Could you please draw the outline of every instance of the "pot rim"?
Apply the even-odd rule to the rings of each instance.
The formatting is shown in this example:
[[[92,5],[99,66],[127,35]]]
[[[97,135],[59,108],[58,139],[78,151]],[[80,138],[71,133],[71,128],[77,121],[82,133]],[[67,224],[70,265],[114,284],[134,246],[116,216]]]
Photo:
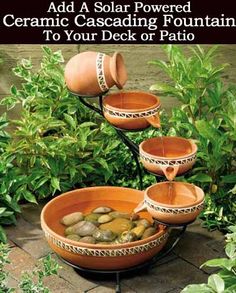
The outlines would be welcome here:
[[[182,138],[184,137],[174,136],[161,136],[157,137],[153,137],[145,140],[141,142],[139,146],[139,150],[140,154],[145,155],[143,156],[149,157],[160,160],[167,161],[179,160],[189,158],[193,156],[197,153],[198,148],[194,141],[190,139]],[[143,146],[151,140],[159,139],[160,138],[161,140],[161,137],[165,139],[165,138],[169,139],[176,138],[183,141],[187,141],[191,144],[192,150],[193,151],[189,154],[181,156],[169,157],[157,156],[144,151]]]
[[[96,186],[94,187],[89,187],[78,189],[73,190],[62,194],[51,200],[43,207],[40,217],[42,230],[47,233],[51,236],[57,239],[66,244],[76,246],[78,247],[91,249],[98,250],[105,249],[112,250],[116,250],[124,248],[130,248],[146,244],[161,237],[165,234],[168,233],[168,228],[162,225],[159,225],[160,229],[157,233],[147,238],[128,243],[111,245],[100,244],[96,244],[82,243],[81,242],[68,239],[60,235],[55,232],[50,228],[49,228],[44,219],[45,217],[46,212],[48,208],[53,205],[54,202],[58,200],[58,198],[66,197],[67,195],[80,190],[82,191],[84,189],[88,190],[105,189],[109,188],[110,189],[117,189],[117,188],[125,190],[133,190],[144,193],[144,191],[141,191],[129,188],[112,186]]]
[[[135,109],[125,109],[117,107],[111,106],[109,103],[109,99],[112,99],[115,95],[119,94],[119,92],[116,92],[108,95],[104,97],[103,102],[103,107],[107,109],[122,113],[135,113],[146,112],[152,109],[159,108],[161,105],[160,98],[157,96],[148,92],[131,90],[127,90],[129,91],[121,91],[120,93],[123,94],[138,94],[151,96],[155,98],[156,100],[156,102],[151,106],[145,108]]]
[[[169,183],[169,181],[163,181],[165,182],[160,182],[152,185],[148,187],[145,191],[144,196],[144,200],[148,201],[149,202],[155,206],[166,207],[164,208],[172,209],[181,208],[179,209],[185,208],[194,207],[204,202],[204,191],[199,187],[193,184],[185,182],[172,181],[172,184],[177,185],[185,185],[190,186],[196,188],[198,192],[196,192],[196,201],[191,204],[184,205],[177,204],[179,205],[173,204],[169,204],[161,203],[157,201],[152,200],[148,195],[148,193],[150,190],[158,185],[164,185]]]

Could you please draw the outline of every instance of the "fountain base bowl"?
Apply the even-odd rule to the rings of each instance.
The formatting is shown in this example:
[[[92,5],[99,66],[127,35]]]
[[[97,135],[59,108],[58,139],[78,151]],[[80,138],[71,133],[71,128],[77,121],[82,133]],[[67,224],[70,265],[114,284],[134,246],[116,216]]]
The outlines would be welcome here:
[[[165,226],[160,225],[157,233],[145,239],[123,244],[103,245],[82,243],[71,240],[64,237],[64,227],[59,220],[65,215],[79,210],[85,214],[98,206],[109,206],[116,210],[127,212],[132,212],[136,205],[143,200],[144,192],[132,189],[119,187],[91,187],[68,192],[51,200],[43,209],[41,215],[41,224],[50,247],[60,256],[71,263],[88,269],[109,270],[125,269],[142,263],[150,259],[160,251],[164,246],[169,235],[168,230]],[[151,215],[146,212],[142,212],[140,216],[152,221]]]

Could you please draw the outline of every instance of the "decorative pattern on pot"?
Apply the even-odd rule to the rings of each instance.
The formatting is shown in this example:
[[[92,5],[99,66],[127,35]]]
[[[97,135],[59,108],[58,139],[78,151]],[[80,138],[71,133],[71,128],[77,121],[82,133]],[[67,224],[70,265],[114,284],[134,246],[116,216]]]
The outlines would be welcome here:
[[[169,180],[173,180],[176,176],[184,173],[191,169],[196,160],[197,145],[193,141],[179,137],[174,137],[162,136],[164,137],[159,137],[148,139],[142,142],[139,147],[139,152],[141,161],[146,169],[151,172],[160,175],[164,175]]]
[[[139,212],[146,209],[152,216],[154,218],[162,222],[170,224],[182,224],[190,222],[194,220],[202,210],[204,206],[204,193],[202,189],[192,184],[184,182],[177,182],[161,182],[148,187],[145,191],[144,199],[134,210],[135,213]]]
[[[203,209],[204,205],[204,201],[199,204],[198,205],[186,208],[170,208],[158,206],[150,203],[149,201],[145,200],[144,203],[146,206],[151,208],[155,210],[163,213],[174,214],[188,214],[199,210],[201,211]]]
[[[113,125],[119,128],[128,130],[143,129],[148,127],[151,125],[155,127],[160,127],[159,110],[161,105],[158,97],[152,94],[144,92],[133,91],[129,91],[125,92],[121,91],[122,92],[112,94],[104,97],[103,102],[103,109],[105,118]]]
[[[65,79],[68,89],[72,92],[78,95],[85,96],[97,96],[102,94],[108,90],[115,85],[120,89],[122,89],[127,80],[127,74],[123,58],[121,54],[117,52],[111,57],[102,53],[97,52],[87,51],[76,55],[71,58],[66,65],[65,70]]]
[[[106,257],[111,257],[122,256],[133,255],[141,253],[149,250],[163,243],[163,242],[168,239],[169,233],[165,233],[160,237],[154,240],[144,244],[140,245],[135,245],[129,248],[120,248],[116,249],[114,245],[112,249],[94,249],[72,245],[58,239],[49,234],[50,233],[45,232],[45,235],[48,240],[53,242],[52,243],[56,246],[66,250],[67,251],[77,254],[89,256]]]
[[[96,63],[97,77],[98,83],[102,92],[105,92],[109,90],[109,88],[106,82],[104,71],[104,62],[105,54],[101,53],[98,53],[97,56]]]

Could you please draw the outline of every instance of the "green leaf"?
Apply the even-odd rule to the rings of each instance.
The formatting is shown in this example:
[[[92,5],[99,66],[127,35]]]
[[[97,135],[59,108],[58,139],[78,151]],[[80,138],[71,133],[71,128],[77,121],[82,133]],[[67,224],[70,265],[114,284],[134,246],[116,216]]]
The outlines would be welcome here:
[[[224,293],[236,293],[236,284],[233,285],[229,287],[225,290],[224,289]]]
[[[11,89],[10,90],[13,95],[17,95],[17,89],[15,85],[11,86]]]
[[[236,244],[231,242],[229,243],[227,243],[225,250],[227,256],[231,259],[235,257],[236,257]]]
[[[2,226],[0,224],[0,242],[7,243],[7,237],[5,232]]]
[[[156,91],[160,93],[173,93],[173,94],[177,92],[178,94],[178,91],[173,87],[167,84],[161,83],[157,83],[159,84],[155,84],[150,87],[151,92],[152,91]]]
[[[25,199],[29,202],[33,203],[37,203],[37,201],[35,197],[32,193],[27,190],[25,190],[24,192],[23,190],[23,195]]]
[[[204,120],[197,120],[195,123],[197,129],[200,135],[207,139],[209,139],[212,143],[216,143],[216,141],[220,139],[221,135],[219,131],[218,131],[208,122]]]
[[[194,285],[189,285],[182,290],[181,293],[214,293],[214,292],[208,285],[204,284],[198,284]]]
[[[65,113],[64,112],[64,116],[67,123],[74,129],[76,129],[76,125],[77,127],[75,119],[70,115],[69,115]]]
[[[82,128],[86,127],[97,126],[97,124],[93,122],[85,122],[81,124],[80,123],[79,127]]]
[[[223,183],[236,183],[236,174],[229,174],[231,175],[226,175],[221,177]]]
[[[203,183],[212,182],[212,178],[208,175],[203,173],[199,173],[197,174],[192,176],[187,180],[191,181],[195,181]]]
[[[200,267],[202,268],[203,266],[214,267],[222,268],[224,269],[231,270],[234,265],[236,265],[236,261],[235,259],[235,263],[229,259],[225,258],[220,258],[218,259],[213,259],[206,262]]]
[[[51,178],[51,183],[52,187],[56,190],[61,190],[60,187],[60,180],[58,178],[54,177]]]
[[[208,279],[208,284],[215,292],[219,293],[223,293],[224,291],[225,286],[224,281],[219,275],[215,274],[211,275]]]

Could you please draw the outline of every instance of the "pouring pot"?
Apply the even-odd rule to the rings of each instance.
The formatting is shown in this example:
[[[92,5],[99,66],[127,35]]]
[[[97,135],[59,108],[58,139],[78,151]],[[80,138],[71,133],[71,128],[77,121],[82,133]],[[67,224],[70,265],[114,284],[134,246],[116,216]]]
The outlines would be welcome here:
[[[65,70],[65,81],[67,86],[70,91],[78,95],[85,96],[95,96],[100,95],[107,91],[115,85],[120,89],[122,89],[127,80],[127,74],[123,58],[121,54],[117,52],[114,53],[112,57],[99,52],[87,51],[76,55],[71,58],[66,65]]]
[[[176,176],[184,173],[191,169],[194,164],[196,160],[196,156],[197,148],[196,144],[191,140],[180,137],[162,136],[148,139],[142,142],[139,147],[139,151],[142,164],[147,170],[153,173],[160,175],[165,175],[168,180],[173,180]]]
[[[144,199],[134,210],[135,214],[146,209],[152,216],[152,217],[162,222],[170,224],[182,224],[193,221],[196,218],[203,208],[204,204],[204,193],[202,189],[192,184],[187,183],[183,182],[161,182],[151,186],[145,190]]]
[[[145,129],[151,125],[158,128],[160,125],[159,111],[160,107],[160,101],[159,97],[149,93],[138,91],[122,91],[117,93],[111,94],[103,98],[103,110],[105,118],[113,125],[118,128],[130,130]]]

